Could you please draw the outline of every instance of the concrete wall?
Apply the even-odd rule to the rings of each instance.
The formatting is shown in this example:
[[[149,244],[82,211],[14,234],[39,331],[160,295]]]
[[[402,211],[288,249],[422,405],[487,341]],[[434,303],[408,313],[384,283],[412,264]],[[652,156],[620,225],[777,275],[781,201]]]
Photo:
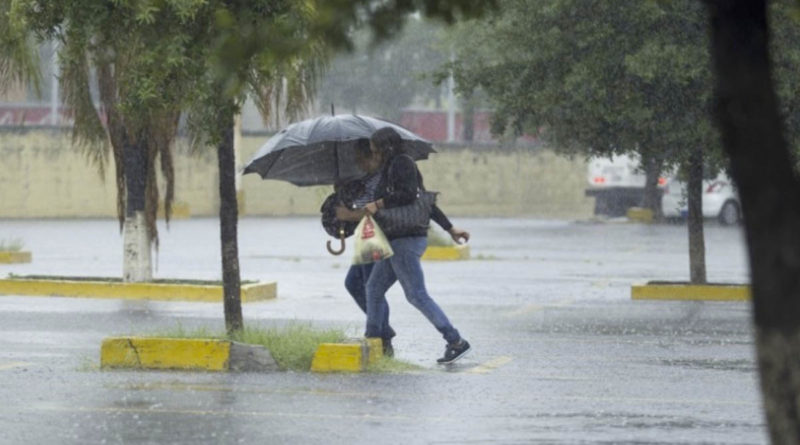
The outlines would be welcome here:
[[[498,216],[581,217],[591,215],[592,201],[583,196],[586,171],[585,161],[562,158],[549,151],[529,152],[525,151],[493,152],[449,149],[419,163],[428,189],[441,191],[440,205],[451,216]],[[107,165],[104,180],[79,150],[70,146],[70,134],[44,130],[0,131],[0,218],[78,217],[114,217],[116,212],[115,195],[115,177],[112,163]],[[301,188],[278,181],[263,181],[256,175],[247,175],[241,180],[246,215],[317,215],[321,203],[332,187],[315,187]],[[176,148],[176,200],[189,208],[192,215],[216,215],[218,211],[218,179],[215,152],[210,149],[206,153],[190,155],[186,145],[180,142]],[[242,158],[245,163],[267,138],[251,136],[243,139]]]

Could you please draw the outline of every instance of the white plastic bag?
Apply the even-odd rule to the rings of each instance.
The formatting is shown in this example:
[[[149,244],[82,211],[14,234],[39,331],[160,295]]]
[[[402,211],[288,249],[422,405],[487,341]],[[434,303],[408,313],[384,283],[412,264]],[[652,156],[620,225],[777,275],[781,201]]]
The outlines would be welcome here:
[[[394,254],[389,242],[379,225],[374,220],[370,215],[365,215],[359,223],[354,232],[355,240],[353,263],[355,265],[373,263],[390,257]]]

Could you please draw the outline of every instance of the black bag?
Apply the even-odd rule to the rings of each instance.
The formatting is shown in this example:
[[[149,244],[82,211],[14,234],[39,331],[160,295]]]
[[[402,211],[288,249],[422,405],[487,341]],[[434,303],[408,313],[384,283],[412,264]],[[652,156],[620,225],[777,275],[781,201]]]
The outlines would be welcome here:
[[[358,222],[341,221],[336,218],[336,213],[335,208],[340,205],[341,201],[336,193],[333,193],[326,198],[321,207],[320,210],[322,214],[321,218],[321,222],[324,229],[330,236],[339,239],[341,234],[346,238],[353,234]]]
[[[407,205],[385,209],[381,209],[375,214],[375,218],[388,238],[406,235],[410,233],[414,233],[427,232],[433,206],[435,205],[437,193],[424,190],[419,190],[416,198],[413,203]]]
[[[364,193],[365,186],[361,180],[356,180],[347,183],[337,188],[337,191],[328,196],[323,203],[320,209],[321,214],[321,222],[324,229],[330,236],[338,239],[342,233],[345,238],[353,235],[355,229],[359,221],[339,221],[336,217],[335,207],[342,205],[348,208],[352,208],[352,203],[356,198]]]

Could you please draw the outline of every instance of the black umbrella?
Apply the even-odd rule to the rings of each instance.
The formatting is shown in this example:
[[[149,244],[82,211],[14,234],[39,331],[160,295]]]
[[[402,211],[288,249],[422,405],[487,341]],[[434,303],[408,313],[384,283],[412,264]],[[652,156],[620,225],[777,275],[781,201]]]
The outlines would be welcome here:
[[[364,173],[356,165],[354,148],[358,140],[368,138],[378,129],[386,127],[394,128],[401,135],[404,150],[416,160],[427,159],[429,153],[434,152],[431,143],[399,125],[376,118],[354,115],[338,115],[334,116],[324,116],[295,123],[277,133],[264,144],[244,169],[244,174],[257,173],[264,179],[284,180],[299,186],[319,185],[340,183],[362,177]]]

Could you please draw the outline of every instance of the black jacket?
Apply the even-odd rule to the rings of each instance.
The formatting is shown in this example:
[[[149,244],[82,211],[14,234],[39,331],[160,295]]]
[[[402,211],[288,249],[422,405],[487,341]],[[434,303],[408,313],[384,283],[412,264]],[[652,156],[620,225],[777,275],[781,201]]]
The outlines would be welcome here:
[[[419,190],[425,190],[422,176],[412,158],[407,155],[396,155],[388,161],[384,167],[382,178],[377,189],[376,198],[383,199],[384,208],[400,207],[413,203]],[[431,215],[432,219],[446,231],[452,229],[452,224],[438,206],[434,205]],[[408,233],[391,237],[396,238],[407,236],[426,236],[427,232],[420,230],[413,230]]]

